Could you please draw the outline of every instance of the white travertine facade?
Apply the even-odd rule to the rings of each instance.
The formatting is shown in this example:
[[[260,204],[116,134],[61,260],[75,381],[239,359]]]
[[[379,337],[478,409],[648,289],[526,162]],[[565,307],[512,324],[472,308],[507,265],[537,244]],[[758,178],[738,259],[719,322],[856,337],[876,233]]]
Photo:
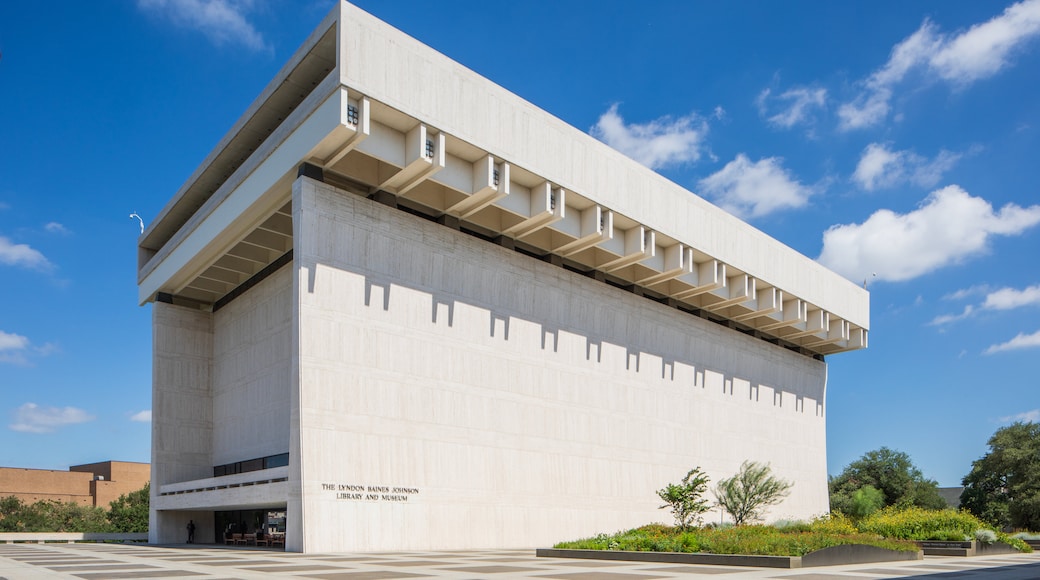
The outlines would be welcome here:
[[[778,475],[795,483],[791,495],[772,516],[802,518],[827,512],[825,433],[826,355],[866,347],[870,305],[865,290],[345,2],[337,6],[140,238],[140,298],[154,307],[152,542],[179,541],[189,517],[197,523],[199,541],[223,541],[217,523],[261,510],[284,510],[286,549],[306,552],[534,546],[667,519],[654,492],[699,465],[716,481],[733,473],[745,459],[769,462]]]

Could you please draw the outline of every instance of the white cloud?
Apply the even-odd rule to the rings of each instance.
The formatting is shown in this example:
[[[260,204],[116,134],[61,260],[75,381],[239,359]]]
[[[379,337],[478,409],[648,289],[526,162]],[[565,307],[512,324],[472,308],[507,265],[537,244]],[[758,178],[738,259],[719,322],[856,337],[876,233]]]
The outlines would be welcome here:
[[[18,408],[15,414],[15,422],[9,425],[10,429],[21,432],[38,433],[47,433],[64,426],[92,421],[95,418],[84,410],[69,406],[60,408],[56,407],[41,407],[31,402],[25,404]]]
[[[800,87],[787,90],[771,99],[783,102],[779,112],[767,117],[768,123],[776,127],[788,129],[798,124],[812,123],[812,110],[825,107],[827,95],[826,89]],[[764,117],[768,115],[771,90],[767,88],[762,91],[756,100],[760,114]]]
[[[901,281],[912,279],[986,251],[992,235],[1016,235],[1040,222],[1040,204],[1024,208],[1010,203],[996,212],[987,200],[970,195],[955,184],[932,192],[916,209],[905,214],[899,214],[887,209],[878,210],[861,224],[832,225],[823,235],[823,251],[817,261],[854,281],[859,281],[874,271],[880,280]]]
[[[926,188],[935,186],[946,172],[950,170],[963,155],[943,150],[933,159],[929,160],[909,150],[893,151],[883,144],[871,143],[864,150],[858,163],[852,179],[864,189],[871,191],[876,189],[893,187],[902,183],[909,182]]]
[[[886,64],[860,83],[864,90],[852,101],[839,107],[840,129],[847,130],[868,127],[879,123],[888,115],[894,86],[903,80],[913,70],[919,68],[959,87],[994,75],[1008,65],[1011,53],[1040,33],[1040,0],[1026,0],[1008,7],[1002,14],[984,23],[974,25],[967,31],[951,36],[941,34],[935,25],[926,20],[919,29],[894,47]]]
[[[787,170],[782,167],[782,159],[778,157],[765,158],[753,163],[742,152],[719,171],[706,178],[699,181],[700,190],[724,209],[740,217],[760,217],[776,211],[804,206],[813,192],[811,188],[803,185],[791,176]]]
[[[47,232],[55,234],[67,235],[67,234],[71,233],[63,224],[56,222],[48,222],[44,227]]]
[[[1001,422],[1040,422],[1040,408],[1013,415],[999,418]]]
[[[931,58],[929,64],[944,79],[961,84],[965,84],[994,75],[1006,66],[1011,52],[1018,48],[1032,37],[1040,33],[1040,0],[1028,0],[1010,6],[1000,15],[984,23],[974,25],[967,31],[946,42]]]
[[[601,116],[596,125],[589,130],[590,134],[615,149],[648,167],[656,169],[666,166],[697,161],[701,155],[700,151],[708,131],[708,124],[695,115],[678,118],[665,117],[643,124],[626,124],[624,120],[618,113],[618,105],[616,104]]]
[[[968,288],[960,289],[947,295],[943,296],[943,300],[960,300],[975,295],[988,294],[990,286],[983,284],[981,285],[974,285]]]
[[[168,20],[178,26],[199,31],[218,47],[227,44],[238,44],[257,51],[266,50],[267,46],[263,36],[247,18],[247,14],[254,4],[253,0],[137,0],[138,7]]]
[[[134,414],[130,418],[130,420],[136,422],[151,422],[152,418],[152,412],[149,408],[149,410],[143,410]]]
[[[25,244],[16,244],[12,242],[6,237],[0,236],[0,264],[15,266],[19,266],[39,270],[46,270],[50,269],[52,265],[42,253]]]
[[[964,319],[981,311],[991,310],[1009,310],[1026,306],[1040,305],[1040,284],[1021,289],[1003,288],[987,293],[983,302],[977,307],[970,305],[966,306],[963,312],[958,315],[942,315],[935,318],[930,324],[935,325],[941,325]],[[969,292],[977,288],[987,289],[989,287],[981,286],[959,291],[950,296],[968,296]]]
[[[1040,305],[1040,285],[1035,285],[1020,290],[1009,288],[1003,288],[995,291],[987,295],[983,304],[983,308],[995,310],[1005,310],[1032,305]]]
[[[29,344],[29,340],[25,337],[20,335],[0,331],[0,352],[14,350],[21,350],[27,348]]]
[[[723,120],[726,118],[727,114],[725,110],[721,105],[717,105],[713,111],[713,117],[717,120]]]
[[[58,350],[57,346],[50,343],[47,343],[41,346],[33,346],[27,337],[12,333],[8,333],[0,330],[0,363],[6,363],[20,365],[29,365],[29,355],[40,356],[46,356]]]
[[[935,326],[940,326],[961,320],[970,317],[975,311],[975,307],[971,305],[966,305],[963,311],[959,314],[950,314],[937,316],[928,324]]]
[[[1003,343],[990,346],[984,352],[984,354],[992,354],[1006,351],[1040,347],[1040,329],[1038,331],[1028,335],[1020,333],[1009,341]]]

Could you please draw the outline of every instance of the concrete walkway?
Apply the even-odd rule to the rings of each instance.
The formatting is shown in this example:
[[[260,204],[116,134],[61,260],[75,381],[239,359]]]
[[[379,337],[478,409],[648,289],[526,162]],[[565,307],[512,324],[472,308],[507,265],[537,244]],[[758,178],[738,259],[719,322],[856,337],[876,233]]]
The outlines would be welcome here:
[[[197,545],[164,546],[108,544],[0,544],[0,580],[47,578],[74,578],[92,580],[152,578],[248,579],[294,578],[337,580],[368,580],[425,578],[480,579],[643,580],[671,578],[706,579],[717,575],[730,579],[785,578],[803,580],[835,580],[913,578],[917,580],[1040,580],[1040,553],[969,558],[931,557],[918,561],[789,570],[540,558],[534,557],[534,550],[491,550],[439,552],[411,552],[304,555],[273,550]]]

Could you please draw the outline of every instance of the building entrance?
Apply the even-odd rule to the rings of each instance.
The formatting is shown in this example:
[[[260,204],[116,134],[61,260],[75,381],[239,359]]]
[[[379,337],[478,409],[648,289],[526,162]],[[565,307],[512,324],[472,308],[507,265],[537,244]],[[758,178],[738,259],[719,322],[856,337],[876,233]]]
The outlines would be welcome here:
[[[214,522],[218,543],[252,545],[272,545],[272,540],[280,540],[280,544],[284,545],[286,510],[282,508],[263,508],[261,509],[218,511],[214,513]]]

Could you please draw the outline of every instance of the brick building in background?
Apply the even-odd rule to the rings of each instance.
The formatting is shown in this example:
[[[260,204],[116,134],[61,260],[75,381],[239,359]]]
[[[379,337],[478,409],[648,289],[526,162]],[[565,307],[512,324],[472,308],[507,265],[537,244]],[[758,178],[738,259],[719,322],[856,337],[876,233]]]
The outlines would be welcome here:
[[[0,498],[14,496],[26,503],[33,503],[44,500],[55,500],[108,509],[110,503],[123,495],[140,489],[150,481],[150,465],[145,463],[114,461],[105,461],[89,464],[70,466],[69,471],[7,467],[0,467]]]

